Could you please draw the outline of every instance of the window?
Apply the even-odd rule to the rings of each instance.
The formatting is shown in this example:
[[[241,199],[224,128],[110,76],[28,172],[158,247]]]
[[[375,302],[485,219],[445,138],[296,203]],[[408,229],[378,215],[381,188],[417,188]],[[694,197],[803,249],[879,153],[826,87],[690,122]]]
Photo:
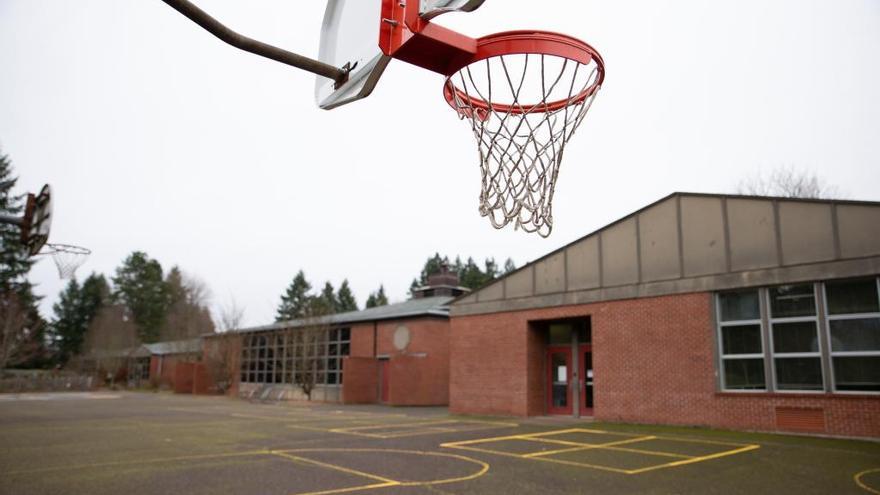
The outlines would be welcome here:
[[[340,328],[329,330],[316,340],[304,344],[291,337],[290,330],[282,330],[275,333],[245,336],[242,341],[240,376],[241,383],[297,384],[300,379],[296,374],[297,366],[301,361],[307,363],[307,369],[315,373],[315,385],[342,385],[342,358],[350,354],[350,328]],[[301,346],[309,346],[307,353]]]
[[[719,339],[721,362],[722,388],[729,390],[762,390],[766,389],[764,369],[764,357],[762,339],[762,329],[759,293],[755,290],[718,294]]]
[[[880,392],[880,279],[866,279],[829,282],[825,284],[825,298],[827,306],[827,325],[831,347],[831,356],[832,372],[835,391],[858,392]]]
[[[819,391],[824,390],[814,285],[810,284],[776,286],[767,290],[769,299],[772,359],[776,390]]]

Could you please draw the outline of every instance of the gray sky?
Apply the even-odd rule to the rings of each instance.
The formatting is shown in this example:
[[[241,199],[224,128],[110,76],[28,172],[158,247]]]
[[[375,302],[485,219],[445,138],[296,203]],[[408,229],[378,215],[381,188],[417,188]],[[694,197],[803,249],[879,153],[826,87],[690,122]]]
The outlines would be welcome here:
[[[371,98],[327,113],[314,107],[312,75],[230,48],[157,0],[0,0],[0,146],[14,161],[21,191],[36,191],[46,181],[54,187],[56,211],[51,241],[88,246],[95,253],[78,272],[81,279],[93,270],[110,275],[129,252],[142,249],[168,269],[175,264],[208,282],[218,304],[234,298],[245,308],[247,324],[271,322],[281,293],[300,267],[315,286],[348,278],[360,304],[382,283],[393,302],[405,299],[409,283],[432,252],[512,259],[520,266],[674,191],[732,192],[742,178],[779,166],[795,166],[818,174],[853,199],[878,200],[880,180],[880,70],[876,63],[880,37],[880,1],[680,1],[488,0],[478,12],[441,17],[440,23],[474,37],[500,31],[531,28],[563,32],[587,41],[601,52],[608,68],[605,84],[584,124],[566,150],[554,201],[554,230],[549,240],[508,229],[496,231],[478,214],[479,172],[476,145],[467,124],[458,120],[442,98],[440,75],[394,61]],[[236,31],[315,58],[325,1],[200,0],[196,3]],[[48,258],[35,266],[30,276],[45,297],[43,314],[48,317],[62,283]]]

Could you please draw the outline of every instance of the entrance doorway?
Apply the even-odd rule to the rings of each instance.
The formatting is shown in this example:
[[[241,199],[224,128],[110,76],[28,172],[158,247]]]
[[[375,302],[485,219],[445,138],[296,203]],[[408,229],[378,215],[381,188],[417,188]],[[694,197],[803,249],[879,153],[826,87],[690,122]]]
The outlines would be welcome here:
[[[591,335],[591,327],[589,318],[547,322],[546,373],[546,414],[559,415],[592,416],[594,409],[594,380]]]

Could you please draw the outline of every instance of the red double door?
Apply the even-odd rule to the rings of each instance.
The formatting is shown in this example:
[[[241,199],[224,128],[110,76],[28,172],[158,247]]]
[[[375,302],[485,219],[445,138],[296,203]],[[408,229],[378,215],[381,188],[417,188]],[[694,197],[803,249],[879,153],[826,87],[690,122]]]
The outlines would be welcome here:
[[[576,377],[572,365],[572,346],[555,346],[547,348],[547,395],[548,405],[547,410],[549,414],[572,414],[575,406],[573,399],[573,391],[576,387],[579,392],[578,404],[580,415],[587,416],[593,416],[593,384],[592,351],[590,343],[578,346],[577,372]]]

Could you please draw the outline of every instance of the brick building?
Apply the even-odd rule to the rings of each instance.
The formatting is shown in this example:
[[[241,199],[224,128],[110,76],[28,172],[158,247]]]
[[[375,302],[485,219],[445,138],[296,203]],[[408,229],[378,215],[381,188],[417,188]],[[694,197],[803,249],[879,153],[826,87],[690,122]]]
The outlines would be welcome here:
[[[382,403],[394,405],[448,405],[449,375],[449,302],[468,290],[458,286],[457,276],[445,270],[429,278],[428,285],[414,290],[413,299],[400,303],[311,319],[293,320],[239,330],[240,359],[233,367],[240,370],[232,387],[239,395],[283,399],[304,399],[303,380],[314,380],[314,388],[310,394],[313,400],[347,403]]]
[[[453,413],[518,415],[523,416],[552,414],[592,416],[599,420],[712,426],[737,429],[806,431],[849,436],[880,436],[880,203],[791,199],[676,193],[555,251],[470,294],[457,298],[451,305],[450,374],[450,408]]]

